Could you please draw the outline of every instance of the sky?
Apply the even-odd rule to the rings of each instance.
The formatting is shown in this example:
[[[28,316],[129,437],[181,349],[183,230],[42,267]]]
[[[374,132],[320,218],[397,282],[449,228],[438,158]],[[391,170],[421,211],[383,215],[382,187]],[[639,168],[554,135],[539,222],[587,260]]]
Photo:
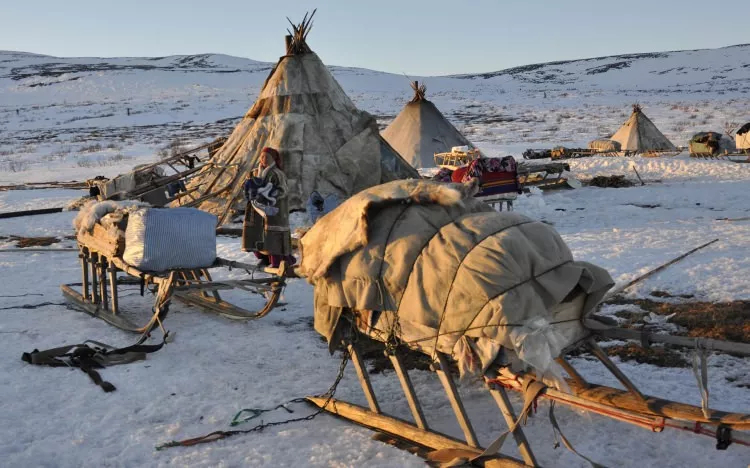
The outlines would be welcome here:
[[[65,57],[161,56],[182,54],[219,53],[272,62],[284,53],[283,37],[288,26],[286,16],[298,23],[307,11],[318,8],[308,43],[328,65],[354,66],[414,76],[425,76],[493,71],[526,64],[629,53],[720,47],[750,42],[744,23],[750,16],[750,3],[745,0],[724,0],[718,3],[692,0],[630,0],[626,2],[606,0],[517,0],[374,0],[283,1],[225,0],[44,0],[24,1],[4,0],[0,13],[0,50],[22,51]]]

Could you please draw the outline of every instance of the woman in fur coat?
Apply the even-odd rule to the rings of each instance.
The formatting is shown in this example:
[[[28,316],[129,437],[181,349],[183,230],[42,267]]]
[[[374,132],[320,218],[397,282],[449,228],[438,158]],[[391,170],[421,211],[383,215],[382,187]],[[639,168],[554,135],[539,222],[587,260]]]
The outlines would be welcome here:
[[[292,253],[287,194],[288,191],[286,177],[283,171],[283,163],[278,151],[268,147],[262,150],[258,165],[253,171],[244,184],[245,194],[248,201],[243,226],[242,250],[254,252],[259,261],[259,266],[267,266],[278,267],[284,259],[291,265],[296,261]]]

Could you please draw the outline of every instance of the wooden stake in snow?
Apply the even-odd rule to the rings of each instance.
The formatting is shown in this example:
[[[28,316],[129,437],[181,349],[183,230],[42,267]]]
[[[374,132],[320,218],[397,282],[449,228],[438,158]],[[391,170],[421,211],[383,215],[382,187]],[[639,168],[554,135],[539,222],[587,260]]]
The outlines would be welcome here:
[[[614,290],[608,294],[608,299],[626,290],[641,281],[659,272],[683,259],[691,254],[708,246],[718,241],[720,239],[715,239],[691,250],[658,267],[638,277],[621,287]]]
[[[645,184],[643,180],[641,178],[634,164],[631,166],[635,173],[638,179],[641,183],[642,186],[645,186]]]

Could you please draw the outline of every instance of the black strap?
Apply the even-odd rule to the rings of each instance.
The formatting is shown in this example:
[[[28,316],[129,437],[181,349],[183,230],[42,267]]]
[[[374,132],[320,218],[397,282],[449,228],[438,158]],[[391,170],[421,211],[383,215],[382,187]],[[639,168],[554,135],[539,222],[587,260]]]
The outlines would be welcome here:
[[[94,369],[100,369],[111,365],[120,364],[145,359],[146,355],[160,350],[166,342],[168,335],[168,331],[163,337],[162,342],[156,345],[143,345],[142,343],[149,335],[142,336],[136,344],[121,348],[114,348],[108,345],[94,341],[88,341],[81,344],[71,345],[40,351],[36,349],[29,353],[22,353],[21,359],[29,364],[38,365],[44,365],[52,367],[72,367],[79,368],[89,376],[95,384],[99,386],[106,392],[113,392],[117,388],[111,383],[102,379],[101,375]],[[125,359],[109,359],[110,356],[130,357]]]

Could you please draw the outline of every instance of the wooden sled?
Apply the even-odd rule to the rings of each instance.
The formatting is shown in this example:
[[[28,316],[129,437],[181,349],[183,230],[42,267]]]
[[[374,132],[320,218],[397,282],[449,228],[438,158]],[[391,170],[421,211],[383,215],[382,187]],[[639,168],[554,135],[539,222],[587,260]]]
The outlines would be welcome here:
[[[89,187],[98,187],[99,191],[98,199],[102,201],[106,199],[119,200],[138,200],[147,202],[154,206],[165,206],[177,197],[177,193],[169,193],[168,186],[176,182],[183,183],[203,168],[207,164],[211,164],[210,159],[226,140],[226,138],[220,138],[211,142],[173,155],[154,163],[136,167],[132,173],[120,176],[118,178],[129,176],[141,175],[142,181],[128,190],[109,194],[105,194],[107,185],[110,181],[108,179],[100,180],[93,179],[86,182]],[[199,155],[203,150],[207,150],[207,155]]]
[[[498,453],[486,453],[479,443],[449,369],[448,356],[437,352],[432,368],[438,375],[464,436],[463,441],[431,429],[418,400],[407,371],[398,354],[397,348],[389,347],[387,354],[394,368],[414,420],[408,421],[383,413],[374,392],[365,367],[355,345],[356,337],[346,344],[368,404],[368,408],[333,399],[326,404],[326,398],[308,397],[309,402],[335,415],[393,438],[429,459],[446,461],[459,456],[484,466],[540,466],[519,422],[530,407],[530,399],[543,398],[578,409],[592,412],[655,432],[661,432],[666,428],[680,429],[717,438],[717,449],[724,449],[732,443],[750,446],[750,437],[741,431],[750,431],[750,414],[732,413],[708,409],[705,414],[700,407],[644,395],[632,381],[616,366],[591,336],[579,345],[587,345],[594,356],[627,390],[588,383],[562,355],[556,360],[570,377],[566,379],[572,393],[566,393],[547,386],[538,381],[533,373],[513,373],[508,368],[491,365],[483,377],[489,392],[496,403],[521,453],[523,461]],[[517,413],[508,397],[507,390],[524,391],[526,398],[524,408]],[[747,351],[750,346],[740,344],[740,348],[731,347],[735,351]],[[535,389],[530,397],[529,388]]]
[[[652,158],[657,157],[673,157],[679,155],[686,149],[678,147],[676,150],[654,150],[646,151],[641,154],[643,158],[644,157]]]
[[[519,163],[518,168],[518,176],[521,184],[524,188],[531,187],[537,187],[543,190],[547,190],[561,188],[580,188],[581,186],[577,179],[564,176],[565,173],[570,171],[570,166],[566,163],[530,164]]]
[[[739,151],[735,153],[729,153],[724,155],[724,158],[736,163],[750,163],[750,150],[745,150],[743,151]]]
[[[236,320],[256,319],[267,315],[277,304],[285,283],[285,278],[291,275],[283,262],[279,269],[270,269],[266,277],[257,278],[249,273],[257,270],[254,265],[217,258],[213,265],[207,268],[179,270],[160,272],[144,272],[125,263],[121,258],[122,248],[116,240],[114,245],[105,243],[103,236],[96,236],[97,229],[102,230],[101,226],[97,224],[92,235],[79,236],[79,247],[83,282],[61,285],[62,293],[68,302],[85,312],[123,330],[138,333],[146,333],[162,323],[167,314],[172,296],[184,303]],[[149,287],[157,296],[150,317],[138,323],[122,315],[119,300],[119,287],[125,285],[140,285],[145,289]],[[265,305],[257,311],[250,311],[222,299],[219,290],[238,289],[263,296]],[[214,281],[209,270],[216,268],[245,269],[250,275],[248,279]]]

